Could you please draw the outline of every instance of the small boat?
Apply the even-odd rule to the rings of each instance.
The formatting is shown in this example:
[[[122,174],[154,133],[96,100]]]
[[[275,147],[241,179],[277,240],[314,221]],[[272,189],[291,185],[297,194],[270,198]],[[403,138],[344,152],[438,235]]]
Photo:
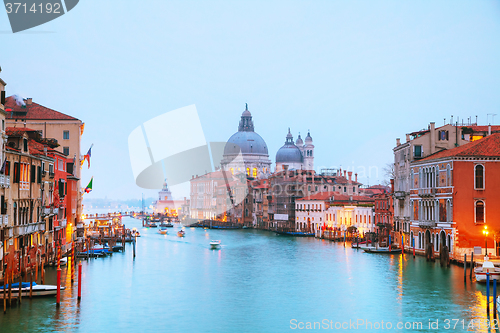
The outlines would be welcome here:
[[[32,296],[48,296],[57,294],[57,286],[53,285],[39,285],[33,282],[32,292]],[[30,292],[30,282],[23,282],[21,286],[21,292],[23,297],[29,296]],[[14,298],[18,297],[19,293],[19,283],[13,283],[11,289],[12,297]],[[0,299],[3,299],[3,292],[4,286],[0,286]],[[66,288],[61,286],[59,290],[63,290]],[[7,292],[9,287],[7,283],[6,288]]]
[[[360,242],[358,242],[360,243],[353,241],[351,245],[351,248],[355,248],[362,249],[368,247],[370,247],[370,245],[366,246],[366,241]],[[371,241],[368,241],[368,244],[371,244]]]
[[[133,228],[131,232],[132,237],[140,237],[140,234],[138,230],[136,229],[138,228]]]
[[[385,247],[367,247],[362,249],[368,253],[376,253],[393,254],[397,254],[402,252],[402,250],[400,249]]]
[[[153,228],[159,227],[153,222],[150,223],[146,226]]]
[[[493,263],[494,262],[489,261],[488,255],[484,257],[483,265],[480,267],[476,267],[474,270],[477,282],[486,282],[487,278],[487,273],[489,273],[490,281],[491,283],[495,279],[500,282],[500,268],[495,267]]]
[[[158,231],[159,233],[163,235],[168,234],[168,230],[165,228],[160,228]]]
[[[168,228],[169,227],[173,227],[173,224],[169,223],[164,223],[163,221],[160,225],[160,227],[164,227]]]
[[[212,240],[210,243],[211,250],[212,249],[218,249],[220,247],[221,243],[221,241],[219,240]]]
[[[115,252],[120,252],[124,250],[124,247],[121,245],[116,245],[112,247],[112,251]]]
[[[250,227],[246,226],[243,226],[242,229],[248,229]]]
[[[183,230],[181,230],[177,232],[178,237],[184,237],[185,235],[185,231]]]
[[[59,264],[60,266],[64,266],[67,265],[68,259],[67,257],[64,257],[59,260]]]

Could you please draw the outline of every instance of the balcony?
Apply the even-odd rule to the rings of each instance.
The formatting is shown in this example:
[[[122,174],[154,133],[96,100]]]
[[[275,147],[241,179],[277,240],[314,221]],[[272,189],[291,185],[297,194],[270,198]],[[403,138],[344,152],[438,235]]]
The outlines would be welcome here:
[[[53,179],[55,177],[55,173],[53,172],[49,172],[49,178]]]
[[[436,188],[420,188],[422,189],[418,189],[418,194],[420,197],[424,197],[426,198],[430,197],[434,197],[436,193]]]
[[[428,221],[419,221],[419,226],[422,228],[435,228],[436,226],[436,221],[426,220]]]
[[[404,199],[406,195],[406,192],[404,191],[395,191],[394,193],[394,197],[397,199]]]

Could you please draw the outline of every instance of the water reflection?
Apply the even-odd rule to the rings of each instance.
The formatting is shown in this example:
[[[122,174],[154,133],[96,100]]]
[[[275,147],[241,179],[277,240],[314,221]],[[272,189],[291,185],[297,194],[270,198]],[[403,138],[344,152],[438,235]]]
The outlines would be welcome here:
[[[77,302],[78,279],[71,283],[71,259],[62,270],[62,285],[67,288],[62,292],[61,307],[56,310],[55,297],[24,299],[22,305],[9,308],[7,315],[0,316],[1,332],[77,331],[135,331],[162,330],[204,332],[282,332],[290,330],[289,320],[316,321],[329,320],[342,321],[361,318],[372,321],[419,321],[426,324],[432,319],[486,320],[485,286],[469,280],[464,284],[462,267],[442,267],[437,263],[409,255],[386,255],[368,254],[337,243],[309,238],[292,238],[254,230],[209,230],[186,228],[185,238],[176,237],[177,228],[169,229],[170,235],[161,235],[154,229],[140,228],[140,221],[126,219],[125,224],[140,229],[141,237],[137,239],[135,260],[132,253],[132,244],[127,244],[125,253],[115,253],[109,258],[83,260],[83,277],[82,300]],[[56,269],[47,267],[46,284],[56,284]],[[221,239],[223,246],[220,250],[210,250],[210,239]]]

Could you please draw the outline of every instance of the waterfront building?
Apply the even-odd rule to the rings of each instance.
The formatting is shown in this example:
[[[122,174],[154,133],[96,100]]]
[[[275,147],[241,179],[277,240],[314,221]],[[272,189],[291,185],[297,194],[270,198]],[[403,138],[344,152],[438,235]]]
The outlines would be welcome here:
[[[288,170],[288,165],[284,165],[284,171],[274,173],[269,178],[269,194],[270,198],[268,211],[270,220],[270,227],[278,229],[296,229],[295,204],[298,199],[312,195],[319,192],[338,192],[345,195],[358,195],[360,184],[357,180],[357,175],[352,180],[352,172],[339,169],[334,172],[324,170],[324,172],[318,174],[313,170]]]
[[[314,170],[314,146],[309,131],[304,143],[299,134],[297,141],[294,144],[293,136],[289,128],[285,143],[277,152],[276,157],[276,172],[283,171],[286,164],[289,170]]]
[[[234,176],[231,172],[219,170],[199,176],[193,176],[190,182],[190,207],[189,209],[192,219],[201,220],[218,220],[226,222],[230,220],[236,223],[241,223],[242,211],[248,191],[246,179],[246,175],[242,173],[238,173]]]
[[[259,134],[254,131],[254,125],[251,114],[246,104],[246,109],[242,114],[240,122],[238,127],[238,131],[229,138],[225,146],[221,165],[223,170],[229,171],[233,174],[240,173],[245,173],[248,177],[255,178],[265,178],[271,173],[271,160],[269,159],[268,148],[266,143]]]
[[[376,194],[371,197],[374,199],[374,219],[375,225],[377,229],[377,233],[382,237],[392,236],[391,241],[398,244],[402,244],[400,242],[402,235],[399,230],[394,229],[393,212],[393,204],[392,187],[394,183],[394,179],[391,179],[391,190],[389,191],[385,190],[381,193]]]
[[[486,239],[483,230],[487,227],[490,231],[488,239],[488,252],[494,255],[500,255],[496,233],[500,228],[500,210],[498,189],[500,188],[500,133],[496,133],[449,150],[441,151],[412,163],[410,170],[410,191],[409,200],[412,214],[410,218],[411,224],[410,238],[415,242],[416,252],[424,253],[427,245],[431,243],[435,255],[439,256],[445,245],[455,258],[462,258],[464,253],[471,253],[475,247],[483,247]]]
[[[5,89],[6,83],[0,77],[0,119],[1,123],[0,130],[0,162],[2,166],[0,170],[0,270],[2,273],[2,280],[3,278],[4,263],[3,258],[7,250],[7,246],[6,242],[7,238],[7,231],[6,227],[8,223],[8,218],[6,206],[6,190],[10,185],[10,176],[4,176],[5,148],[5,143],[7,138],[5,134],[5,98],[6,100]]]
[[[490,133],[500,132],[500,126],[479,126],[476,124],[465,124],[459,125],[450,123],[436,128],[435,123],[431,122],[427,130],[423,130],[407,134],[405,143],[401,143],[399,138],[396,139],[396,147],[393,148],[394,156],[394,228],[397,230],[402,230],[409,243],[411,217],[413,213],[409,198],[410,194],[410,171],[412,163],[440,151],[455,148],[475,141]]]
[[[346,195],[333,191],[317,193],[303,198],[297,199],[295,206],[296,216],[295,231],[300,232],[313,233],[318,237],[323,237],[322,232],[326,230],[338,231],[340,236],[351,230],[358,233],[362,236],[369,232],[374,232],[375,228],[374,217],[374,199],[366,196],[352,195]]]
[[[73,226],[80,220],[82,214],[81,207],[82,194],[80,190],[82,187],[80,181],[80,162],[83,158],[80,154],[80,143],[84,125],[82,121],[76,118],[49,108],[34,102],[31,98],[21,99],[11,96],[6,99],[5,110],[6,108],[6,126],[17,128],[24,127],[30,128],[40,132],[42,138],[47,140],[54,139],[59,145],[53,149],[66,156],[74,175],[70,179],[77,184],[73,187],[77,188],[72,190],[72,209],[68,211],[67,222]]]
[[[153,202],[153,207],[154,213],[172,216],[177,216],[181,215],[182,208],[181,207],[186,204],[186,198],[183,200],[174,200],[171,192],[168,187],[166,180],[165,181],[161,191],[159,191],[158,197],[157,201]]]
[[[250,199],[253,204],[252,207],[252,225],[257,228],[264,229],[270,229],[269,208],[269,179],[260,179],[252,182],[250,186],[250,192],[251,196]]]
[[[53,166],[53,159],[44,155],[49,146],[34,140],[41,140],[37,131],[26,128],[21,129],[5,128],[8,136],[4,173],[4,177],[10,177],[11,182],[6,193],[4,204],[8,218],[6,237],[6,250],[13,260],[18,261],[27,257],[31,258],[30,262],[34,263],[36,253],[32,253],[40,246],[46,246],[45,250],[53,250],[53,239],[49,239],[49,234],[52,230],[51,218],[45,221],[43,211],[43,200],[48,198],[44,195],[42,179],[42,162]],[[22,267],[26,267],[25,261]]]

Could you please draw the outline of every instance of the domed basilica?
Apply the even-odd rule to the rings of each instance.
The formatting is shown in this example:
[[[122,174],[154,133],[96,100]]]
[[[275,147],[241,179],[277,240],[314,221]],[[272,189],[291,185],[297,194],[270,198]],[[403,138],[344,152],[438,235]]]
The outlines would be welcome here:
[[[246,108],[242,115],[237,132],[230,137],[224,148],[223,158],[221,162],[222,168],[234,174],[239,173],[246,173],[247,176],[255,178],[266,178],[271,172],[271,161],[269,157],[267,145],[260,135],[254,131],[254,125],[251,114],[246,104]],[[282,171],[284,165],[288,165],[289,170],[297,169],[310,170],[314,170],[314,147],[312,138],[309,131],[305,139],[305,143],[299,135],[295,144],[289,128],[285,143],[278,151],[276,155],[276,172]]]
[[[222,168],[233,173],[244,172],[249,176],[255,178],[267,177],[270,173],[271,165],[271,161],[269,157],[267,145],[260,135],[255,132],[251,113],[248,109],[248,104],[242,115],[237,132],[230,137],[225,146],[223,156],[221,163]]]

